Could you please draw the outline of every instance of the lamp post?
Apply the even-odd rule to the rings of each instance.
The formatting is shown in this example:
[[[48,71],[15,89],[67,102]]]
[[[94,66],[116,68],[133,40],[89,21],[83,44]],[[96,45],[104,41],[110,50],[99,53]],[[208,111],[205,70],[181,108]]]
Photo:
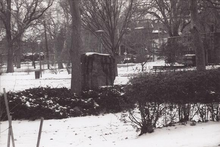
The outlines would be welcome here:
[[[99,49],[100,53],[103,53],[103,48],[102,39],[102,35],[104,32],[104,30],[97,30],[96,33],[99,34],[100,47],[100,51]]]

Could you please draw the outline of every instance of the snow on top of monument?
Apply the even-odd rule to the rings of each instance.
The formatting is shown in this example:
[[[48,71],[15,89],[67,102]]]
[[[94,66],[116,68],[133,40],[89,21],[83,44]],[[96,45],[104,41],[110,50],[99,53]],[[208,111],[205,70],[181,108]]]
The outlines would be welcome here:
[[[86,52],[85,55],[87,56],[96,55],[109,56],[111,55],[109,54],[107,54],[95,52]]]

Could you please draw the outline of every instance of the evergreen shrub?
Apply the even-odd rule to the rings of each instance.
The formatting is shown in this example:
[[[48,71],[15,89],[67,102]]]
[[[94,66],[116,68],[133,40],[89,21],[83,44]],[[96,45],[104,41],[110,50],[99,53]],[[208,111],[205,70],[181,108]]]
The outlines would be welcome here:
[[[84,91],[80,97],[75,95],[69,89],[65,88],[57,88],[43,87],[33,88],[18,92],[8,92],[7,95],[8,98],[10,111],[13,119],[26,119],[31,120],[38,119],[42,117],[46,119],[57,119],[71,117],[91,115],[97,115],[101,113],[115,113],[120,111],[124,108],[121,105],[125,98],[121,91],[123,87],[117,86],[113,87],[107,87],[101,88],[95,91],[92,90],[88,91]],[[7,119],[6,115],[6,111],[4,101],[0,101],[1,107],[0,120],[4,120]],[[4,100],[3,95],[0,96],[1,100]]]

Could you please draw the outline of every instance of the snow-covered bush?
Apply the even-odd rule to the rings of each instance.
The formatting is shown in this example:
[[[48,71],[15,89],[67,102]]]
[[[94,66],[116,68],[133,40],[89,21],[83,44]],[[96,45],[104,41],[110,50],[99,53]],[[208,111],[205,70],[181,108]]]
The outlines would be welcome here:
[[[36,119],[42,117],[46,119],[55,119],[71,117],[79,116],[92,115],[97,115],[101,113],[119,112],[123,109],[121,106],[121,102],[123,102],[125,98],[121,93],[121,87],[120,86],[116,87],[107,87],[101,88],[96,91],[87,91],[83,92],[81,98],[72,93],[69,89],[65,88],[49,88],[51,87],[44,88],[42,87],[30,89],[18,92],[11,92],[7,93],[9,104],[10,109],[13,119]],[[1,120],[6,118],[5,106],[3,106],[2,116]],[[2,101],[4,96],[1,96]],[[1,104],[4,105],[3,101]]]
[[[147,129],[152,126],[156,127],[159,123],[163,122],[162,126],[172,125],[172,123],[177,121],[184,122],[189,120],[193,120],[195,116],[199,116],[199,121],[206,121],[206,119],[215,120],[219,120],[219,113],[220,91],[220,72],[219,68],[214,70],[209,70],[201,72],[193,71],[169,72],[159,73],[155,74],[149,73],[141,74],[131,79],[129,83],[125,88],[125,92],[128,99],[137,105],[141,118],[139,122],[134,116],[130,117],[139,127],[141,131],[141,134],[153,131]]]

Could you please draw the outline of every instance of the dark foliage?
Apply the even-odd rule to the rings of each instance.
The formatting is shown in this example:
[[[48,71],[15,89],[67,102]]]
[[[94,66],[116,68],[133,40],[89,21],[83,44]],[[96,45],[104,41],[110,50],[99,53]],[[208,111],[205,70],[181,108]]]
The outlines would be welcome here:
[[[186,103],[205,103],[220,102],[220,70],[219,69],[215,70],[207,70],[202,72],[192,71],[171,72],[167,72],[155,74],[142,74],[137,76],[130,80],[130,84],[126,87],[126,95],[130,99],[134,101],[156,102],[163,103],[188,104]]]
[[[220,69],[213,70],[208,70],[200,72],[194,71],[168,72],[159,73],[155,74],[149,73],[145,74],[141,74],[131,79],[129,84],[125,87],[125,91],[127,99],[133,103],[136,103],[138,108],[141,120],[135,116],[136,114],[132,108],[129,112],[130,116],[129,117],[134,124],[136,124],[137,128],[141,131],[140,135],[152,132],[152,127],[156,127],[156,124],[161,123],[162,126],[166,126],[171,125],[175,122],[185,122],[193,119],[197,115],[203,123],[208,120],[218,121],[220,115],[219,111],[220,93]],[[164,121],[158,122],[159,119]]]
[[[65,88],[51,88],[49,87],[45,88],[41,87],[37,88],[29,89],[19,92],[8,92],[7,95],[9,103],[10,111],[13,119],[27,119],[32,120],[37,119],[43,117],[46,119],[57,119],[70,117],[92,115],[97,115],[101,113],[115,113],[123,110],[121,103],[125,101],[125,97],[122,93],[123,88],[119,86],[117,87],[109,87],[101,88],[96,91],[84,91],[81,97],[79,97],[72,93],[69,89]],[[3,120],[7,119],[6,115],[5,106],[3,102],[2,102],[0,119]],[[1,96],[2,101],[4,96]]]

